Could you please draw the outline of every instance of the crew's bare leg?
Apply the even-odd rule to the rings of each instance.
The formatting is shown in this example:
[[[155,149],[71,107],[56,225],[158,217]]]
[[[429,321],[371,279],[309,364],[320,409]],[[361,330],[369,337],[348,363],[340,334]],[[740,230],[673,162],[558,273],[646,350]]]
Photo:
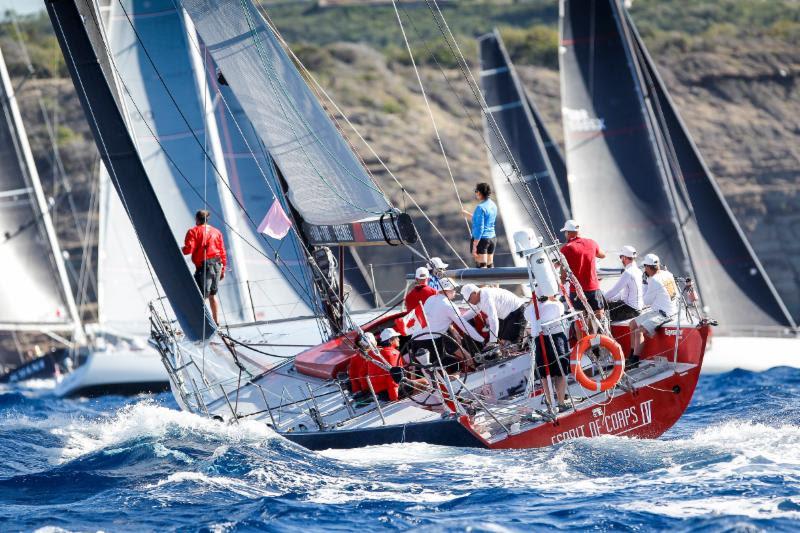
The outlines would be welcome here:
[[[211,294],[213,295],[209,295],[209,303],[213,320],[217,324],[219,324],[218,317],[218,303],[216,295]]]
[[[557,402],[559,405],[565,403],[565,399],[566,393],[567,382],[566,378],[562,376],[554,377],[554,384],[556,391]]]

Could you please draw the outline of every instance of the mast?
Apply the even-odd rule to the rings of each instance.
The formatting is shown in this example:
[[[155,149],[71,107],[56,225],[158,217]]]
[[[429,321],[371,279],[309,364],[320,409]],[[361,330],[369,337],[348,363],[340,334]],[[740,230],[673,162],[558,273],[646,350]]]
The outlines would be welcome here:
[[[81,341],[84,337],[80,318],[64,262],[64,258],[57,238],[50,214],[50,208],[45,197],[19,110],[13,88],[1,49],[0,52],[0,79],[2,87],[0,95],[19,164],[19,168],[25,181],[32,191],[38,218],[45,235],[51,256],[49,260],[54,263],[63,299],[66,304],[70,322],[70,326],[74,331],[75,339]],[[12,305],[17,305],[22,302],[8,302]],[[15,283],[15,280],[9,280],[8,283]],[[13,329],[13,324],[8,325]]]

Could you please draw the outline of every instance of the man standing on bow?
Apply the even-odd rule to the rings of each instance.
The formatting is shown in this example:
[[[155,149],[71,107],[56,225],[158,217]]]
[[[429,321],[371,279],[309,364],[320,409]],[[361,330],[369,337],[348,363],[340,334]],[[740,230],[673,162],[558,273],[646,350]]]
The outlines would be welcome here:
[[[218,324],[218,304],[217,295],[219,282],[224,278],[227,259],[222,232],[208,224],[211,213],[207,210],[198,210],[195,219],[196,225],[187,231],[182,251],[184,255],[191,255],[192,262],[196,269],[194,278],[202,294],[204,299],[208,299],[213,319]]]

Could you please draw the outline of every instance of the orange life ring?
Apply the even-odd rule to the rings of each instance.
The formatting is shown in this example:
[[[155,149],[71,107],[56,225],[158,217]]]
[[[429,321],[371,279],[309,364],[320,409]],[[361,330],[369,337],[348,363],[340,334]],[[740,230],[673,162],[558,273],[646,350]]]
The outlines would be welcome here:
[[[624,359],[621,346],[613,338],[603,335],[587,335],[582,338],[572,350],[570,362],[571,371],[575,378],[584,388],[594,391],[605,391],[610,389],[617,385],[623,375],[624,369]],[[614,361],[614,366],[612,371],[606,378],[601,380],[599,376],[591,378],[585,374],[581,364],[582,357],[586,351],[597,346],[605,347],[610,353]]]

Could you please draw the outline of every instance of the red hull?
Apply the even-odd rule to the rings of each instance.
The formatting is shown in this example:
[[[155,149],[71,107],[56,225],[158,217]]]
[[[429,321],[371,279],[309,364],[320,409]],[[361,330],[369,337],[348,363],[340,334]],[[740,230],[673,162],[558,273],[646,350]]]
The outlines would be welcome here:
[[[580,406],[579,410],[571,414],[560,416],[556,421],[513,435],[493,443],[487,442],[473,430],[474,435],[483,441],[486,446],[493,449],[514,449],[544,447],[575,438],[608,435],[616,435],[640,438],[657,438],[674,425],[686,410],[696,387],[710,330],[709,326],[682,328],[681,334],[682,338],[678,353],[678,362],[697,365],[682,373],[677,373],[651,384],[618,396],[594,406]],[[645,358],[659,356],[673,360],[675,328],[666,327],[660,331],[657,336],[647,341],[644,352]],[[468,419],[464,418],[461,422],[471,431]]]

